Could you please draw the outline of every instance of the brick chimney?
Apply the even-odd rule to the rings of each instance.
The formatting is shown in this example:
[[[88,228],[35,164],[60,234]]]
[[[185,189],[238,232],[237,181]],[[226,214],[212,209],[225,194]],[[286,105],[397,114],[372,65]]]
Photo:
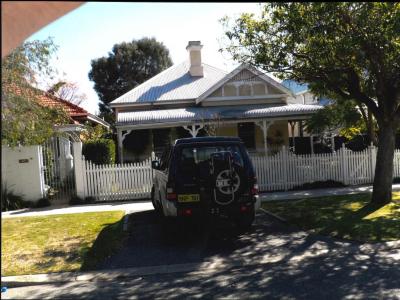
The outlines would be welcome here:
[[[201,45],[200,41],[189,41],[188,46],[185,48],[187,49],[189,53],[190,65],[189,71],[192,77],[193,76],[202,77],[204,76],[202,63],[201,58],[201,50],[203,46],[204,45]]]

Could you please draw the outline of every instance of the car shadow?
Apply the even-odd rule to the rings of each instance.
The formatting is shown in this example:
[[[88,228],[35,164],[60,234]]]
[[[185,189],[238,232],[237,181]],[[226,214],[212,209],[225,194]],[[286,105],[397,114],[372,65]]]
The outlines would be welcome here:
[[[291,230],[281,224],[276,224],[265,218],[264,214],[259,215],[251,229],[247,231],[240,230],[228,220],[179,221],[174,219],[166,219],[159,216],[152,210],[133,213],[129,215],[128,237],[120,250],[97,267],[101,269],[112,269],[132,267],[140,267],[203,262],[223,258],[241,262],[254,259],[263,254],[263,249],[259,246],[267,241],[272,233],[278,236]]]

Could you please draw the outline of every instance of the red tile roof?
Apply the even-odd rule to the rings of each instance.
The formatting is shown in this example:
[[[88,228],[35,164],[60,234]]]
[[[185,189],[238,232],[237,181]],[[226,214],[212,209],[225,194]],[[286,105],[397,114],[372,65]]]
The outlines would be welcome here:
[[[77,117],[86,117],[90,114],[86,110],[72,103],[52,95],[45,91],[31,87],[35,90],[30,90],[26,93],[32,94],[37,100],[39,104],[46,107],[57,108],[63,109],[67,114],[70,118]],[[22,95],[21,87],[16,85],[12,84],[6,86],[2,88],[18,95]],[[36,93],[33,92],[36,91]]]
[[[50,94],[46,92],[42,92],[44,93],[40,95],[38,95],[38,100],[41,105],[48,107],[57,108],[61,108],[71,117],[83,117],[88,116],[89,113],[84,109],[68,101],[61,99]]]
[[[59,108],[64,110],[70,118],[72,123],[77,124],[81,124],[86,121],[90,120],[91,121],[102,125],[106,127],[110,127],[108,123],[96,116],[91,114],[84,109],[70,102],[57,97],[45,91],[31,87],[36,91],[36,93],[32,92],[40,105],[47,107],[55,108]],[[2,89],[9,90],[17,94],[22,95],[21,88],[13,84],[12,85],[2,86]]]

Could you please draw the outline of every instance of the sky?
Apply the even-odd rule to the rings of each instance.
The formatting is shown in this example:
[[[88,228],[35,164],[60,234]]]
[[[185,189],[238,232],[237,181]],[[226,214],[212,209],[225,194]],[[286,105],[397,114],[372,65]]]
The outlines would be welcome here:
[[[163,43],[169,50],[173,63],[177,64],[189,58],[186,48],[189,40],[200,40],[203,46],[202,53],[202,58],[204,62],[229,72],[238,64],[231,60],[227,53],[221,55],[219,51],[223,35],[223,27],[219,20],[225,16],[234,18],[245,12],[258,13],[261,6],[257,3],[159,3],[99,2],[89,2],[43,28],[26,40],[43,40],[49,37],[53,37],[54,43],[59,46],[54,63],[58,70],[59,74],[58,78],[77,83],[82,93],[86,94],[87,100],[81,104],[83,108],[94,114],[98,112],[98,97],[88,76],[91,60],[108,55],[115,43],[127,42],[145,37],[153,37],[158,41]]]

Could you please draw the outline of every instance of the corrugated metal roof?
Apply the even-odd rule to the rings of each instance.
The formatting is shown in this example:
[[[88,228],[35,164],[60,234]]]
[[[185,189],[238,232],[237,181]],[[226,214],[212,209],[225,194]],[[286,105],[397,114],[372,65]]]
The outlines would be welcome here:
[[[128,112],[122,112],[118,113],[117,122],[117,126],[154,124],[155,123],[162,124],[184,122],[189,123],[220,119],[220,120],[229,119],[252,119],[257,118],[280,117],[311,114],[322,108],[322,106],[316,105],[290,104],[280,106],[250,105],[215,107],[190,107],[184,108],[155,110]]]
[[[155,76],[128,92],[111,102],[111,107],[114,104],[141,103],[146,103],[158,101],[184,100],[195,99],[224,77],[227,73],[219,69],[203,63],[204,77],[194,77],[189,74],[189,60],[182,63],[171,67]]]

